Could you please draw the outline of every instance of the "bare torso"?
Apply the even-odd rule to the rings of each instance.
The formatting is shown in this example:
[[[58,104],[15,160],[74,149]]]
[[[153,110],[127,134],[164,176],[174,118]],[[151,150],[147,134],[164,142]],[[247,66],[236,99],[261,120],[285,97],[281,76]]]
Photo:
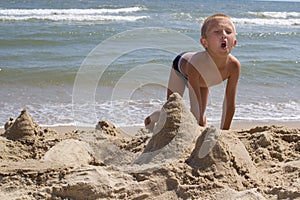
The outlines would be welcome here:
[[[208,87],[220,84],[221,83],[229,77],[231,72],[230,67],[232,61],[231,56],[228,57],[228,61],[225,63],[223,67],[217,67],[217,66],[213,60],[209,55],[207,52],[203,51],[204,52],[192,52],[184,54],[180,64],[181,70],[183,74],[187,76],[188,72],[188,68],[192,66],[197,69],[201,76],[200,77],[200,86],[203,87]]]

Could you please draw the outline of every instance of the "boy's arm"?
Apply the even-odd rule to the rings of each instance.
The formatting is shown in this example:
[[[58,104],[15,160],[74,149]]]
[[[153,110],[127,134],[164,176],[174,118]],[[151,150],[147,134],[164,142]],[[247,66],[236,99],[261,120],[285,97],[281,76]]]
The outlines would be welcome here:
[[[188,69],[188,81],[189,95],[190,101],[191,111],[195,117],[200,126],[205,126],[206,124],[206,120],[205,113],[208,97],[208,91],[209,91],[207,87],[201,87],[200,82],[201,78],[202,78],[198,71],[196,70],[192,64],[189,64]]]
[[[233,72],[229,77],[227,81],[227,84],[224,99],[223,105],[223,109],[221,125],[221,129],[226,130],[227,130],[230,128],[231,124],[235,111],[235,104],[236,94],[239,76],[240,74],[240,69],[241,67],[239,62],[237,61],[233,64],[235,65],[234,68]]]
[[[200,126],[206,126],[206,117],[205,113],[208,101],[209,89],[208,87],[200,87],[200,91],[201,105],[200,115],[199,122],[198,122]]]

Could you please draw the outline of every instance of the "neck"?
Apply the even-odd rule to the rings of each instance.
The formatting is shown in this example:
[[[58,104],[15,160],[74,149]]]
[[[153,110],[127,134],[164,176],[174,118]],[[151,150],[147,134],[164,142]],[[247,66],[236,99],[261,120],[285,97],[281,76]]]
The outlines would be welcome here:
[[[228,57],[228,55],[224,56],[220,56],[211,54],[209,51],[206,51],[217,66],[219,70],[220,69],[223,68],[225,65],[227,61]]]

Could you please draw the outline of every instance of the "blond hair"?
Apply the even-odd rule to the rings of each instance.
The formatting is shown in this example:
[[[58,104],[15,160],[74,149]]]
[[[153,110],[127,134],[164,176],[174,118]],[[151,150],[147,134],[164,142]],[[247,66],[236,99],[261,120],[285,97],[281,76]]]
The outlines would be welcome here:
[[[206,34],[209,27],[212,21],[217,18],[222,18],[229,19],[231,22],[233,26],[234,30],[235,33],[236,31],[235,27],[231,19],[228,15],[224,14],[215,14],[213,15],[212,15],[206,18],[203,23],[201,29],[201,37],[204,38],[206,37]]]

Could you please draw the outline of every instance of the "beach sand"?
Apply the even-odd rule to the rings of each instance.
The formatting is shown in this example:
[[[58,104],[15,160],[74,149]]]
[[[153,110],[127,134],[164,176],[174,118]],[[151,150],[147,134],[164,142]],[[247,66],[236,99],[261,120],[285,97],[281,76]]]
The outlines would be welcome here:
[[[129,127],[117,128],[111,123],[107,121],[101,121],[93,128],[59,127],[40,127],[26,110],[22,111],[19,117],[15,116],[16,120],[9,120],[0,134],[0,199],[137,199],[223,199],[300,199],[300,130],[299,123],[246,123],[234,123],[232,129],[228,131],[221,131],[214,127],[203,128],[198,126],[194,118],[180,97],[174,93],[164,105],[164,113],[151,134],[142,127]]]

